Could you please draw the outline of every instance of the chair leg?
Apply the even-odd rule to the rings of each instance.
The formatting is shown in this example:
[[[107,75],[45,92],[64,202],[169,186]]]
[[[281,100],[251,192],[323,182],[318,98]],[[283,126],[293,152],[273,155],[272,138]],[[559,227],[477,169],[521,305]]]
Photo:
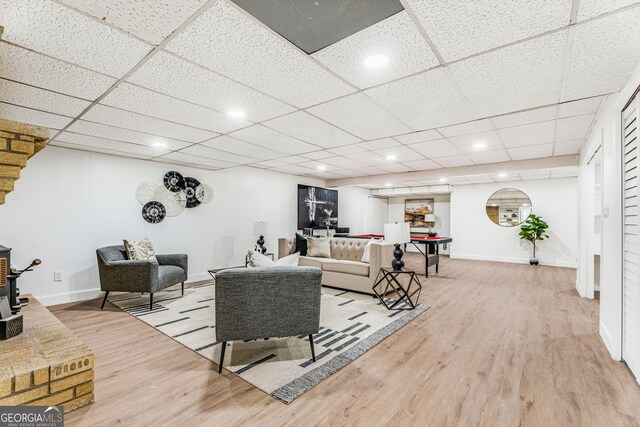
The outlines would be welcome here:
[[[316,362],[315,350],[314,348],[313,335],[311,334],[309,334],[309,339],[311,351],[312,357],[313,362]]]
[[[109,292],[110,291],[106,291],[104,297],[104,298],[101,305],[101,311],[104,307],[105,303],[106,303]]]
[[[227,342],[225,341],[221,343],[222,347],[221,348],[221,354],[220,358],[219,363],[218,373],[221,373],[224,359]]]
[[[150,293],[150,310],[154,309],[153,308],[153,293]]]
[[[184,280],[181,284],[181,290],[183,296],[184,294]]]

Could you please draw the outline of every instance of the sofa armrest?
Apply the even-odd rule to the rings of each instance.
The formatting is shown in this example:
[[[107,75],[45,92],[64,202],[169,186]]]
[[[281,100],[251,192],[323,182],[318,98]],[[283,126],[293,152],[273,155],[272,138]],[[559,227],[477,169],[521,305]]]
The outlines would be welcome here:
[[[390,267],[393,255],[394,244],[382,241],[383,242],[374,242],[371,244],[370,255],[370,261],[369,276],[371,279],[375,279],[379,272],[380,268],[385,267]]]
[[[106,291],[139,292],[149,292],[156,287],[158,280],[158,262],[151,260],[121,260],[108,262],[100,259],[98,263],[99,270],[101,290]]]
[[[188,255],[184,254],[166,254],[162,255],[155,255],[159,265],[170,265],[177,266],[183,269],[186,275],[188,276]]]

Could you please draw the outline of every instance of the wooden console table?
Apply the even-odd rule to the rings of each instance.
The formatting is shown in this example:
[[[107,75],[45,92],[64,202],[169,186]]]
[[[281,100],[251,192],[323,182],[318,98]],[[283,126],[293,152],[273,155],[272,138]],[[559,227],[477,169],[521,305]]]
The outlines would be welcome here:
[[[94,402],[94,356],[91,350],[52,314],[31,295],[26,295],[31,302],[20,310],[24,321],[24,333],[7,340],[0,341],[0,402],[0,406],[35,405],[51,406],[63,404],[65,413]]]

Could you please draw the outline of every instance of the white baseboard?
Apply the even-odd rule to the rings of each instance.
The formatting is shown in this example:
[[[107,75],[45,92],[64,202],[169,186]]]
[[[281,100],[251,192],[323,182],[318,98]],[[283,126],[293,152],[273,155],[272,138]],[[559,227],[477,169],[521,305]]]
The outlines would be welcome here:
[[[477,260],[484,261],[506,262],[511,263],[526,264],[530,263],[528,258],[515,258],[494,256],[478,255],[456,254],[450,254],[450,258],[455,259]],[[542,258],[539,258],[541,265],[560,267],[577,268],[577,261],[568,261],[546,260]]]
[[[49,306],[95,299],[104,296],[104,292],[97,288],[94,289],[82,290],[56,294],[50,295],[34,295],[44,306]],[[186,283],[208,280],[211,280],[211,276],[208,272],[190,275]]]
[[[613,338],[605,324],[599,321],[599,332],[605,346],[613,359],[618,361],[621,360],[621,351],[614,342]]]
[[[582,289],[580,281],[577,278],[576,281],[576,289],[580,297],[584,298],[588,298],[587,297],[586,295],[582,293]]]

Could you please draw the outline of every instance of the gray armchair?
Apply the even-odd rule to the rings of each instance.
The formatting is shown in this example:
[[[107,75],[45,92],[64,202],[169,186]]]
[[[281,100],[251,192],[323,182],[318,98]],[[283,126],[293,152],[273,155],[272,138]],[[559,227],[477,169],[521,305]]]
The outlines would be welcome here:
[[[260,338],[308,335],[310,343],[312,358],[315,363],[315,355],[313,337],[319,330],[322,269],[315,267],[304,267],[283,266],[260,268],[237,268],[220,271],[215,277],[215,304],[216,340],[222,343],[220,360],[218,373],[222,370],[227,341],[251,340]]]
[[[110,291],[133,292],[148,292],[150,296],[150,309],[153,310],[153,293],[179,283],[182,283],[182,292],[184,296],[184,282],[188,276],[188,256],[183,254],[167,255],[156,255],[157,261],[147,260],[128,260],[124,246],[120,245],[101,248],[96,250],[101,290],[106,292],[101,307],[103,308]]]

